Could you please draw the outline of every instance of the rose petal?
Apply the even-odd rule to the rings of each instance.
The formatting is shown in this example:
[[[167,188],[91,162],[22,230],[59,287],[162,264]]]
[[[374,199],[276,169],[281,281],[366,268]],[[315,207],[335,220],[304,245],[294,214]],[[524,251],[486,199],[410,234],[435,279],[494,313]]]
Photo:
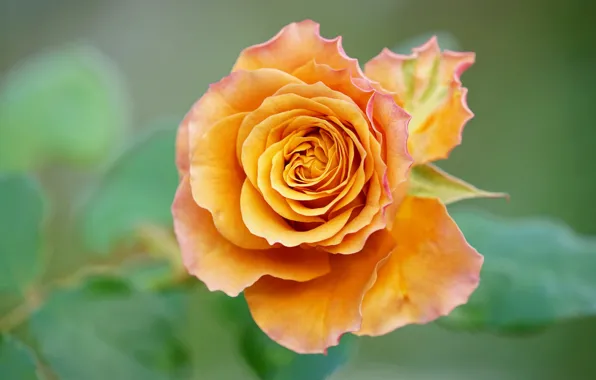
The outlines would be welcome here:
[[[386,178],[392,200],[392,204],[385,209],[385,213],[387,222],[387,227],[391,229],[398,207],[407,191],[408,183],[408,179],[413,160],[407,149],[408,137],[408,124],[410,120],[410,116],[394,102],[391,96],[375,93],[371,98],[366,108],[367,116],[376,131],[381,134],[383,150],[382,155],[387,165]]]
[[[340,231],[330,238],[320,241],[319,245],[323,246],[325,250],[332,253],[347,254],[359,254],[359,252],[365,244],[371,233],[384,228],[386,224],[384,218],[380,217],[375,218],[375,216],[380,215],[382,204],[380,203],[381,189],[377,176],[370,179],[368,191],[366,195],[366,204],[359,210],[358,214],[345,225]],[[349,242],[343,244],[343,240],[348,235],[353,235]]]
[[[363,323],[358,335],[382,335],[402,326],[413,323],[426,323],[449,313],[456,307],[465,303],[478,284],[483,257],[467,243],[460,230],[448,214],[444,205],[437,200],[412,197],[406,197],[399,210],[392,232],[397,245],[378,272],[377,281],[365,296],[362,307]]]
[[[359,76],[354,76],[353,72],[348,69],[338,70],[334,69],[328,65],[318,63],[313,60],[308,62],[304,65],[296,69],[292,74],[303,81],[308,84],[314,84],[321,82],[331,89],[345,95],[357,104],[364,110],[373,92],[372,84],[366,79]]]
[[[281,71],[273,69],[261,69],[253,71],[239,71],[232,73],[218,82],[210,86],[208,91],[195,103],[188,116],[189,120],[188,124],[190,144],[190,155],[196,150],[196,141],[213,125],[225,117],[238,113],[253,111],[268,97],[285,85],[293,83],[303,83],[294,77]]]
[[[175,146],[176,156],[175,160],[180,180],[186,175],[188,174],[190,165],[189,138],[189,128],[190,117],[191,113],[189,113],[183,120],[179,126],[176,137],[176,144]]]
[[[264,277],[245,291],[245,296],[255,322],[272,339],[281,345],[299,353],[325,353],[328,347],[337,345],[341,336],[347,332],[357,331],[362,323],[360,309],[363,296],[376,280],[376,267],[387,255],[394,246],[394,241],[386,231],[380,231],[370,238],[365,248],[358,255],[344,256],[332,256],[331,261],[331,273],[313,280],[301,283],[274,279],[270,277]]]
[[[396,54],[386,49],[365,65],[365,72],[368,77],[380,83],[384,89],[392,92],[397,103],[413,116],[409,126],[409,137],[408,147],[416,163],[424,163],[447,158],[451,150],[461,142],[461,134],[464,126],[473,115],[466,103],[467,89],[463,88],[460,79],[461,74],[474,62],[475,57],[473,53],[459,53],[447,51],[441,53],[436,38],[432,37],[426,44],[413,50],[413,54],[409,56]]]
[[[357,254],[362,250],[370,236],[378,230],[385,229],[387,224],[384,216],[382,212],[375,213],[369,223],[365,223],[364,220],[368,220],[368,214],[367,216],[365,210],[363,216],[361,219],[362,221],[358,224],[364,227],[352,233],[345,234],[342,239],[338,244],[334,245],[325,246],[324,250],[333,254],[340,254],[344,255]],[[363,219],[365,215],[367,219]]]
[[[290,73],[299,67],[312,60],[328,65],[334,69],[348,69],[356,75],[363,77],[357,60],[347,56],[342,46],[341,37],[330,39],[322,38],[319,32],[319,24],[310,20],[300,22],[287,25],[275,36],[267,42],[246,48],[240,55],[232,70],[255,70],[261,68],[274,68]]]
[[[263,237],[272,245],[279,243],[287,247],[294,247],[303,244],[312,244],[328,238],[337,233],[348,221],[354,209],[346,210],[325,223],[314,228],[304,231],[297,231],[284,220],[280,215],[275,212],[258,191],[248,180],[245,180],[241,194],[241,210],[243,219],[249,230],[255,235]]]
[[[192,164],[190,168],[190,180],[193,196],[197,204],[211,213],[215,225],[224,238],[240,247],[248,249],[267,249],[271,247],[266,240],[251,233],[244,224],[240,210],[240,194],[245,175],[236,158],[235,152],[229,147],[235,145],[239,127],[246,113],[239,113],[224,118],[210,128],[195,141],[196,148],[192,157]]]
[[[174,222],[174,229],[181,248],[184,263],[188,271],[205,283],[211,291],[220,290],[231,296],[236,296],[242,291],[263,276],[268,275],[286,280],[301,281],[308,281],[328,273],[330,269],[328,257],[322,251],[284,248],[265,250],[249,250],[241,248],[229,242],[218,232],[213,223],[211,215],[208,211],[197,206],[192,197],[189,180],[186,176],[179,185],[172,207]]]

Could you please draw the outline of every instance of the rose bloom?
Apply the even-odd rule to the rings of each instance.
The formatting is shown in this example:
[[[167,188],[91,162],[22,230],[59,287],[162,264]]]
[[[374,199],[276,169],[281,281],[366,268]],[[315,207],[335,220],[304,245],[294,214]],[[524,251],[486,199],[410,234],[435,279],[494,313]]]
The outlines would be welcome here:
[[[471,196],[457,194],[457,186],[472,190],[478,190],[428,164],[447,157],[452,149],[460,143],[463,125],[473,116],[466,104],[466,89],[461,87],[460,74],[474,62],[474,53],[441,52],[434,38],[405,57],[386,50],[366,64],[363,73],[357,60],[346,56],[339,37],[331,40],[320,37],[318,24],[311,21],[290,24],[268,42],[247,48],[239,56],[230,74],[212,86],[194,105],[180,125],[176,145],[176,160],[181,179],[172,207],[175,230],[186,269],[212,289],[234,297],[243,292],[255,322],[272,340],[299,353],[320,353],[337,344],[342,334],[381,335],[408,324],[429,322],[465,303],[477,286],[483,258],[469,245],[447,211],[444,203]]]

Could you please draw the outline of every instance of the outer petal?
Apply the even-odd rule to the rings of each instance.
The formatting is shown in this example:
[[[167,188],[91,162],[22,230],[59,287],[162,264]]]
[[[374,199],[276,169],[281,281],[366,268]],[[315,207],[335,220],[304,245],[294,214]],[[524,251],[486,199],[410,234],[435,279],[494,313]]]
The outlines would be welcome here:
[[[350,69],[334,69],[329,65],[317,63],[315,60],[311,60],[302,66],[296,69],[292,74],[306,83],[313,84],[321,82],[332,89],[346,95],[364,110],[373,92],[372,84],[366,79],[354,74]]]
[[[377,265],[384,259],[394,246],[393,240],[387,231],[383,230],[372,235],[363,251],[356,255],[344,256],[335,254],[331,259],[331,272],[324,276],[308,282],[301,283],[274,279],[270,277],[264,277],[245,291],[245,296],[254,319],[263,331],[271,338],[283,346],[300,353],[325,353],[327,348],[338,344],[340,338],[343,333],[357,331],[360,327],[362,318],[360,310],[362,299],[365,293],[375,282]]]
[[[319,31],[320,27],[318,23],[309,20],[287,25],[274,37],[267,42],[249,47],[242,52],[232,70],[255,70],[261,68],[275,68],[290,73],[313,59],[319,63],[328,65],[334,69],[348,69],[356,76],[363,77],[357,60],[347,56],[342,46],[341,37],[333,39],[326,39],[321,36]]]
[[[330,270],[328,257],[322,252],[313,250],[291,249],[284,248],[265,250],[247,250],[234,245],[221,236],[215,227],[209,212],[197,206],[192,197],[188,176],[181,181],[177,191],[172,208],[175,232],[181,248],[184,264],[189,272],[204,282],[211,291],[220,290],[231,296],[236,296],[243,290],[265,275],[270,275],[284,280],[307,281],[327,274]]]
[[[449,313],[456,307],[465,303],[478,284],[483,257],[469,245],[455,223],[448,214],[444,205],[435,199],[407,197],[400,208],[392,233],[396,241],[396,247],[378,272],[377,281],[365,296],[362,307],[363,323],[358,335],[382,335],[407,324],[416,323],[426,323]]]
[[[239,127],[246,113],[240,113],[224,118],[209,129],[201,138],[197,139],[196,150],[192,158],[192,164],[190,168],[190,180],[193,197],[199,206],[210,211],[219,232],[228,240],[242,248],[253,249],[267,249],[271,247],[266,240],[250,233],[243,221],[240,209],[240,194],[245,175],[238,163],[234,149],[229,148],[235,146]]]
[[[176,166],[178,170],[179,178],[181,179],[188,174],[190,165],[189,140],[189,132],[188,125],[190,120],[189,113],[183,120],[178,128],[176,139],[176,144],[175,148],[176,154]]]
[[[379,82],[385,90],[392,92],[397,103],[413,116],[409,126],[410,137],[409,150],[417,163],[424,163],[447,158],[451,150],[461,142],[461,134],[465,123],[474,116],[466,104],[467,89],[462,87],[460,76],[475,60],[474,53],[441,52],[435,36],[425,44],[413,50],[413,54],[409,56],[396,54],[386,49],[365,65],[365,73],[371,79]]]

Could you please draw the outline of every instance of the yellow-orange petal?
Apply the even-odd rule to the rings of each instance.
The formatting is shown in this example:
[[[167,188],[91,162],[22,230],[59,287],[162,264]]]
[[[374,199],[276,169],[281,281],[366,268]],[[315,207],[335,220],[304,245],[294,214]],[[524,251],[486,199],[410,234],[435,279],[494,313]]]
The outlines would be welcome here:
[[[207,210],[201,208],[195,203],[191,193],[189,180],[187,175],[180,183],[172,206],[174,228],[182,253],[183,261],[189,273],[203,281],[211,291],[222,291],[231,296],[236,296],[242,291],[263,276],[268,275],[281,279],[299,282],[308,281],[327,274],[330,270],[329,259],[324,253],[314,250],[292,249],[284,248],[265,250],[249,250],[241,248],[229,242],[218,232],[213,223],[211,215]]]
[[[253,71],[239,71],[232,73],[218,82],[210,86],[208,91],[195,103],[188,116],[189,142],[191,156],[196,149],[196,141],[213,125],[225,117],[242,112],[249,112],[254,110],[268,97],[287,84],[302,83],[299,79],[281,71],[273,69],[261,69]]]
[[[238,113],[221,119],[195,140],[196,147],[191,159],[190,174],[190,182],[193,196],[197,204],[211,213],[215,225],[224,238],[240,247],[248,249],[267,249],[271,248],[267,241],[250,233],[243,221],[240,209],[240,194],[245,175],[236,158],[235,150],[229,148],[235,146],[239,128],[244,118],[246,113]]]
[[[269,337],[281,345],[299,353],[325,353],[328,347],[337,345],[341,336],[345,333],[359,330],[361,323],[361,304],[364,294],[375,282],[377,265],[385,258],[394,246],[394,242],[389,233],[383,230],[371,236],[364,249],[358,255],[342,256],[334,255],[331,259],[331,272],[326,275],[310,281],[301,283],[265,277],[246,289],[245,296],[255,322]]]
[[[379,215],[384,205],[380,203],[380,199],[382,191],[378,176],[373,176],[369,182],[369,187],[366,196],[366,204],[361,208],[356,216],[352,219],[337,233],[332,237],[318,243],[327,250],[327,246],[330,246],[329,252],[343,254],[359,254],[360,249],[364,246],[371,233],[384,228],[386,224],[384,218],[374,218]],[[342,244],[344,239],[347,235],[353,235],[349,243]]]
[[[483,257],[467,243],[462,233],[448,214],[445,206],[439,200],[411,197],[406,197],[400,208],[391,233],[396,241],[396,247],[379,270],[376,283],[367,293],[362,304],[363,323],[357,335],[382,335],[407,324],[422,324],[448,314],[456,307],[466,302],[478,284]]]
[[[314,60],[319,63],[328,65],[334,69],[348,69],[356,76],[363,77],[357,60],[347,56],[342,46],[341,37],[330,39],[323,38],[320,34],[320,25],[312,20],[304,20],[304,21],[287,25],[275,36],[267,42],[249,47],[242,51],[232,70],[254,70],[262,68],[273,68],[291,73],[296,69],[308,62]]]
[[[371,83],[367,79],[356,76],[348,69],[342,69],[340,70],[334,69],[328,65],[319,63],[313,59],[302,66],[296,69],[292,74],[303,81],[308,84],[315,84],[321,82],[331,89],[347,96],[364,110],[373,92],[373,88]]]
[[[397,103],[413,116],[409,126],[409,138],[408,147],[416,163],[425,163],[446,158],[454,147],[460,144],[463,127],[473,115],[466,103],[467,89],[462,87],[460,76],[475,60],[475,53],[441,52],[435,36],[425,44],[413,50],[413,54],[408,56],[396,54],[386,49],[365,65],[365,73],[371,79],[380,83],[384,89],[392,93]]]
[[[377,212],[372,218],[370,222],[355,232],[345,235],[341,241],[341,242],[336,245],[327,246],[323,247],[325,251],[335,254],[342,254],[344,255],[357,254],[361,251],[367,242],[367,239],[374,233],[379,230],[386,228],[387,223],[386,222],[385,217],[382,212]],[[362,212],[366,212],[364,209]]]

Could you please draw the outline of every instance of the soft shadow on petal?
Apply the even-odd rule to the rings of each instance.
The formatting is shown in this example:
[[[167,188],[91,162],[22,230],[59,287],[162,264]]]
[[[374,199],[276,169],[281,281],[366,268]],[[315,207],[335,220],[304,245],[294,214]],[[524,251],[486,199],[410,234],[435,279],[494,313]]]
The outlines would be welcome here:
[[[404,55],[396,54],[386,49],[365,65],[365,72],[368,77],[380,83],[384,89],[392,93],[397,103],[413,116],[409,126],[409,137],[408,147],[416,163],[425,163],[447,158],[452,149],[461,143],[461,135],[465,124],[474,116],[466,104],[467,89],[462,87],[460,77],[466,69],[472,65],[475,59],[474,53],[441,52],[436,40],[433,36],[426,44],[414,49],[412,55]]]
[[[410,197],[406,197],[399,210],[392,232],[397,246],[379,270],[376,283],[366,294],[362,306],[363,324],[357,335],[382,335],[408,324],[423,324],[450,313],[454,308],[466,302],[479,283],[479,275],[483,260],[482,256],[468,244],[460,230],[448,214],[446,208],[439,200]]]
[[[243,222],[240,210],[240,195],[245,176],[244,172],[238,163],[234,149],[229,148],[235,146],[239,127],[247,113],[239,113],[227,117],[214,124],[209,130],[197,139],[190,170],[190,180],[193,197],[199,206],[206,209],[212,214],[214,223],[220,233],[228,240],[240,247],[248,249],[267,249],[271,247],[265,239],[252,235]]]
[[[231,296],[236,296],[242,291],[263,276],[268,275],[285,280],[302,281],[308,281],[329,273],[329,259],[325,253],[314,250],[292,249],[284,248],[264,250],[249,250],[241,248],[229,242],[218,232],[213,223],[210,213],[196,205],[192,196],[188,177],[185,177],[179,185],[172,207],[174,223],[174,228],[182,253],[183,261],[189,273],[203,281],[211,291],[220,290]]]
[[[394,242],[388,231],[382,230],[371,236],[363,251],[357,255],[331,257],[331,273],[314,280],[302,283],[280,280],[265,276],[245,291],[245,296],[255,322],[272,339],[281,345],[299,353],[325,353],[328,347],[337,345],[341,336],[345,333],[359,330],[361,323],[361,304],[364,294],[376,281],[376,269],[379,263],[384,260],[394,246]]]
[[[363,77],[357,60],[347,56],[342,46],[341,37],[337,37],[333,39],[328,39],[321,37],[319,23],[309,20],[296,23],[292,23],[286,26],[273,38],[266,42],[246,48],[240,55],[232,70],[255,70],[261,68],[274,68],[291,73],[297,68],[312,60],[316,60],[319,63],[328,65],[334,69],[349,69],[353,76]]]

